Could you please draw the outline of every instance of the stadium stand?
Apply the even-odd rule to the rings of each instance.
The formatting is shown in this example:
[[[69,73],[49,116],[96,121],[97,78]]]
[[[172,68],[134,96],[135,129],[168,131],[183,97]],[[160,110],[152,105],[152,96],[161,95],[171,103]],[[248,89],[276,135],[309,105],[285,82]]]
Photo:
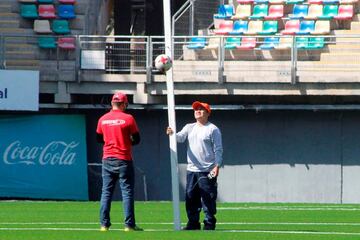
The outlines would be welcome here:
[[[58,8],[58,14],[60,18],[65,19],[72,19],[76,18],[75,9],[74,11],[74,6],[72,5],[59,5]]]
[[[50,4],[42,4],[38,6],[38,13],[40,18],[51,19],[55,19],[57,17],[54,5]]]

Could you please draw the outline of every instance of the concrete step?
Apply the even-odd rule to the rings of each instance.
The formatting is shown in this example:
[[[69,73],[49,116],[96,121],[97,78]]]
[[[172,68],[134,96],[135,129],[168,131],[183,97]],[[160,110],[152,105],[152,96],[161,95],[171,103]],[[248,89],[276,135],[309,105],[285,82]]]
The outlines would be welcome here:
[[[1,20],[0,18],[0,28],[19,28],[19,20]]]
[[[36,60],[39,58],[39,54],[38,51],[26,50],[21,50],[23,51],[16,50],[18,51],[6,51],[5,54],[5,59],[8,60],[14,60],[19,59],[19,60],[23,59],[30,60]]]
[[[21,16],[19,14],[15,13],[8,12],[6,13],[7,12],[4,13],[0,12],[0,19],[3,20],[20,20],[21,18]]]
[[[13,35],[11,34],[16,35],[35,35],[34,31],[31,29],[14,28],[0,28],[0,34],[1,34],[7,35],[5,34]]]
[[[18,43],[8,43],[5,45],[5,49],[6,53],[8,51],[38,51],[39,48],[38,48],[37,44]]]
[[[12,5],[7,3],[6,4],[2,2],[0,4],[0,13],[8,13],[12,11]]]
[[[351,22],[351,30],[360,30],[360,22]]]
[[[360,63],[360,54],[356,53],[322,53],[320,58],[322,62],[323,61],[336,61],[339,63]]]
[[[28,60],[24,59],[26,60],[6,60],[6,68],[12,69],[16,68],[17,69],[39,69],[39,60]]]
[[[339,43],[337,44],[330,44],[328,45],[328,49],[330,53],[360,53],[360,43],[353,44],[351,43]]]

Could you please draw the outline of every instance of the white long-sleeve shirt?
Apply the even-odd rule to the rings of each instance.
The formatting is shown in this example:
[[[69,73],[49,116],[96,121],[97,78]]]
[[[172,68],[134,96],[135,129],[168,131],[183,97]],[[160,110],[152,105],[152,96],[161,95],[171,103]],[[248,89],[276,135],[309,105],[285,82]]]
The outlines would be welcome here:
[[[222,143],[222,139],[220,130],[213,124],[211,122],[207,122],[204,126],[197,123],[186,124],[182,130],[176,134],[177,142],[184,143],[186,139],[188,140],[187,153],[187,163],[188,161],[187,169],[188,171],[197,172],[208,172],[212,170],[216,165],[221,166],[222,162],[222,156],[223,150]]]

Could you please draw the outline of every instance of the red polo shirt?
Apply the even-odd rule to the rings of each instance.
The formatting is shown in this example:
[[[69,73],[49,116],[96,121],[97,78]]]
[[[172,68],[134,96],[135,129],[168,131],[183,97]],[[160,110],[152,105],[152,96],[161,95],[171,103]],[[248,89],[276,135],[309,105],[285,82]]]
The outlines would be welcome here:
[[[132,146],[130,136],[135,133],[139,131],[135,120],[132,115],[124,113],[120,110],[111,110],[99,119],[96,132],[99,134],[103,134],[104,139],[103,154],[103,159],[110,157],[113,157],[125,160],[132,160]]]

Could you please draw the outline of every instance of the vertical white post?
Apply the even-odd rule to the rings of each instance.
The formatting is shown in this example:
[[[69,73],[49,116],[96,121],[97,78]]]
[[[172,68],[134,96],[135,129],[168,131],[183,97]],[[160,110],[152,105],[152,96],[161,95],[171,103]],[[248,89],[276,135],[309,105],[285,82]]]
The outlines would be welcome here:
[[[177,151],[176,134],[169,136],[171,168],[172,192],[173,203],[174,225],[174,230],[180,230],[181,225],[180,218],[180,212],[179,189],[179,181],[178,166]],[[173,130],[175,134],[176,132],[175,106],[174,94],[173,73],[171,68],[166,74],[167,91],[168,117],[169,125]],[[171,15],[170,0],[163,0],[164,25],[165,45],[165,54],[173,59],[172,52],[172,46],[171,25],[172,27],[171,19]]]

